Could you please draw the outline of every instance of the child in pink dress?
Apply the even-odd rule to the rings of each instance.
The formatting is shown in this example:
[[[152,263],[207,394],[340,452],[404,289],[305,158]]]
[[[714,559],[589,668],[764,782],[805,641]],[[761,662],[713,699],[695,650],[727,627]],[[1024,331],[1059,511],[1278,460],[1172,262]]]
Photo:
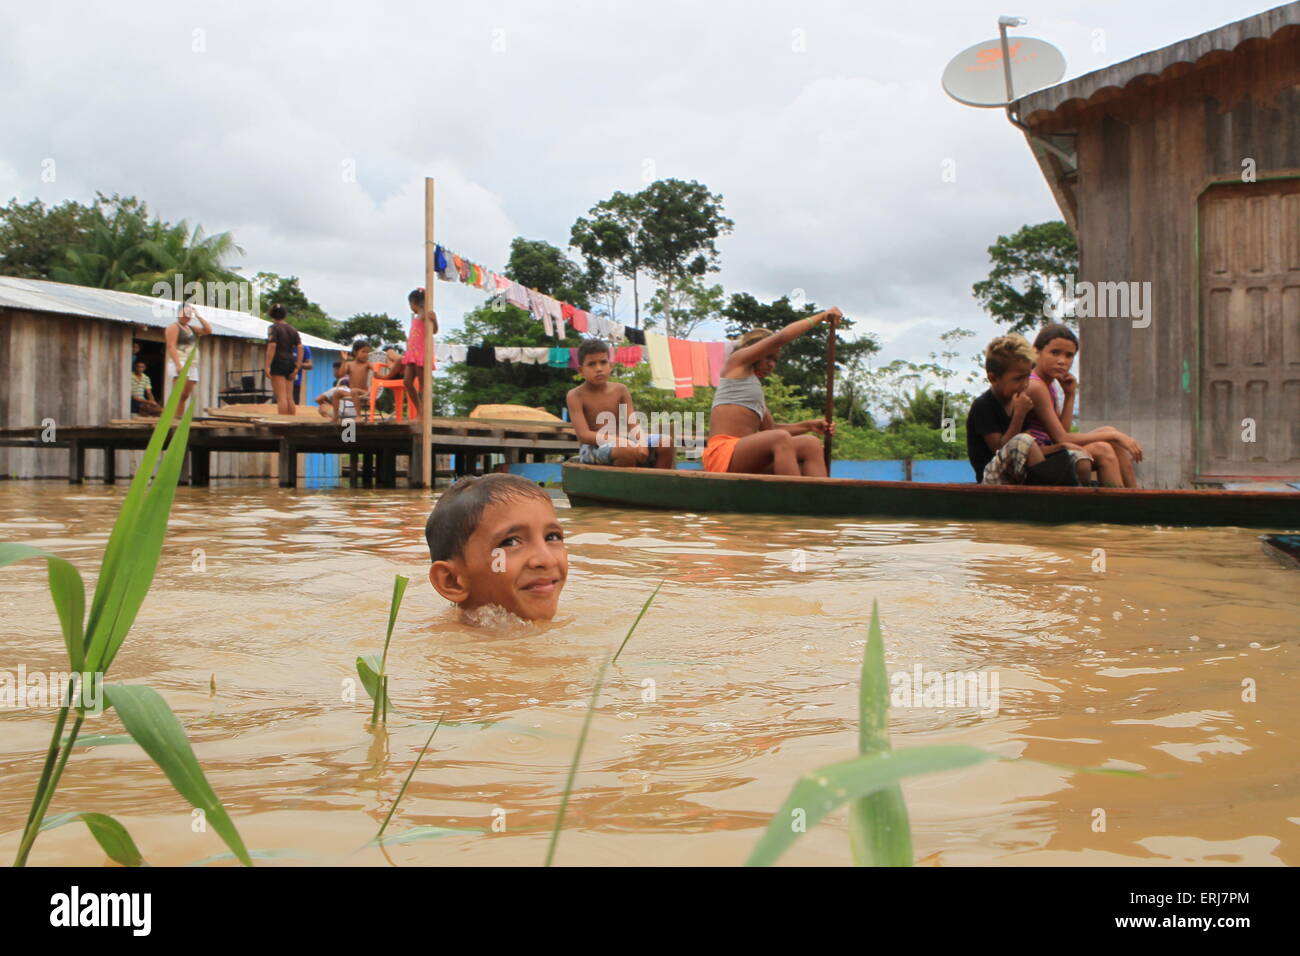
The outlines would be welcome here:
[[[403,380],[406,392],[413,400],[417,411],[422,408],[420,390],[423,380],[423,367],[425,363],[424,344],[425,327],[423,318],[427,315],[432,324],[432,332],[436,335],[438,331],[436,313],[424,310],[425,290],[421,288],[412,291],[407,298],[412,312],[411,327],[402,361]]]

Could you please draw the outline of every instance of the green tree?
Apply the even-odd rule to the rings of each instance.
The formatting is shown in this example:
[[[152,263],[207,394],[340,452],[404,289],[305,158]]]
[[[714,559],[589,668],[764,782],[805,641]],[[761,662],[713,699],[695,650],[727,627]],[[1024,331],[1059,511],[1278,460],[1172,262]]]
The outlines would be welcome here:
[[[512,241],[507,274],[517,282],[585,310],[590,309],[591,278],[582,268],[567,258],[561,249],[543,240],[530,240],[517,237]]]
[[[662,308],[659,314],[666,334],[673,336],[679,335],[675,317],[691,293],[688,277],[698,278],[718,270],[719,256],[715,240],[732,231],[733,221],[723,215],[722,196],[711,192],[701,183],[668,179],[653,182],[637,195],[641,217],[641,228],[638,236],[639,264],[658,283]]]
[[[1058,287],[1078,273],[1078,248],[1074,235],[1063,221],[1051,221],[1040,224],[1024,226],[1012,236],[999,236],[996,243],[988,249],[993,266],[988,278],[973,285],[973,293],[980,304],[996,321],[1008,326],[1008,332],[1025,334],[1044,324],[1046,313],[1051,311],[1051,287]],[[1070,315],[1059,319],[1073,324],[1077,321]]]
[[[364,339],[373,347],[404,342],[407,331],[399,321],[391,317],[386,313],[357,313],[338,325],[337,342],[350,343],[359,338]]]
[[[84,246],[94,223],[94,208],[70,200],[48,208],[37,198],[23,205],[14,198],[0,210],[0,275],[45,280],[53,279],[53,268],[63,264],[68,249]]]
[[[666,288],[659,288],[649,302],[649,312],[664,317],[676,336],[687,339],[701,323],[717,319],[721,315],[724,304],[724,289],[719,283],[706,287],[699,277],[688,275],[680,282],[674,304],[670,306]],[[645,328],[652,328],[659,324],[655,319],[647,318]]]
[[[254,281],[259,293],[259,302],[262,318],[269,318],[270,307],[281,304],[286,310],[286,320],[298,330],[334,342],[342,341],[339,322],[329,317],[321,306],[307,298],[300,286],[298,276],[281,276],[275,273],[258,272]]]
[[[863,387],[862,373],[866,359],[880,349],[875,337],[867,333],[851,339],[847,337],[855,323],[846,316],[838,325],[836,344],[836,415],[859,425],[869,425],[870,418]],[[794,340],[781,350],[775,370],[785,383],[799,391],[808,406],[821,410],[825,409],[827,339],[825,334],[815,331]],[[751,329],[764,328],[777,331],[795,320],[816,314],[818,307],[811,303],[795,309],[786,295],[765,305],[748,293],[735,293],[720,313],[726,321],[726,334],[733,339]]]
[[[570,245],[584,256],[588,274],[593,282],[592,295],[607,303],[608,314],[611,319],[615,316],[620,292],[619,278],[631,279],[633,289],[634,311],[634,327],[641,328],[639,307],[640,234],[643,215],[643,205],[638,197],[616,190],[611,197],[592,206],[587,217],[578,217],[571,230]]]

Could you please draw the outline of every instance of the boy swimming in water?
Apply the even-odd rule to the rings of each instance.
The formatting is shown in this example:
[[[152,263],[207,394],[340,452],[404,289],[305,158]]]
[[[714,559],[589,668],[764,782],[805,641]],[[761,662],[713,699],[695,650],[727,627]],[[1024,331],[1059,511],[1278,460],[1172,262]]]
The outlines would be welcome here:
[[[567,577],[567,552],[551,498],[537,484],[513,474],[491,474],[481,477],[463,477],[439,498],[427,521],[425,533],[431,556],[430,581],[439,594],[458,605],[463,614],[487,605],[496,605],[524,620],[551,620],[557,612],[559,597]]]

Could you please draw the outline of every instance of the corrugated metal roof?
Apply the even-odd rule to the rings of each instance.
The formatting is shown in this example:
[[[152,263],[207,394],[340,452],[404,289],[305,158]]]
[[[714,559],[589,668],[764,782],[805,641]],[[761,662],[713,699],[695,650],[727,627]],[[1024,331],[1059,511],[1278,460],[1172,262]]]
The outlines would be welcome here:
[[[0,307],[74,315],[164,328],[176,320],[177,304],[171,300],[118,291],[79,286],[49,281],[0,276]],[[201,305],[196,307],[217,335],[266,341],[269,322],[247,313]],[[313,348],[346,351],[349,347],[301,332],[302,343]]]
[[[1300,2],[1292,2],[1171,45],[1024,96],[1013,105],[1022,122],[1031,122],[1032,114],[1055,111],[1071,100],[1086,102],[1105,89],[1120,90],[1141,76],[1159,76],[1175,64],[1194,64],[1207,55],[1218,52],[1230,52],[1246,41],[1267,39],[1283,28],[1300,25]]]

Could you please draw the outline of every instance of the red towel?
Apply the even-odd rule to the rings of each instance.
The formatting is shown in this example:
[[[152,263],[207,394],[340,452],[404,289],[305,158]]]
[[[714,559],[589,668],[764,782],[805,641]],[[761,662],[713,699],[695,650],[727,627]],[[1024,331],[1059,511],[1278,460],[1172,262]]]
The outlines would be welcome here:
[[[725,361],[725,342],[711,342],[706,344],[709,368],[710,382],[714,387],[719,386],[721,375]]]
[[[674,338],[669,338],[669,349],[675,383],[675,393],[678,398],[693,397],[693,373],[691,349],[690,341]]]
[[[709,386],[711,383],[707,350],[706,344],[702,342],[690,342],[693,375],[692,380],[692,386]]]
[[[588,331],[588,313],[583,310],[574,309],[572,317],[572,325],[574,329],[580,332],[584,332]]]

